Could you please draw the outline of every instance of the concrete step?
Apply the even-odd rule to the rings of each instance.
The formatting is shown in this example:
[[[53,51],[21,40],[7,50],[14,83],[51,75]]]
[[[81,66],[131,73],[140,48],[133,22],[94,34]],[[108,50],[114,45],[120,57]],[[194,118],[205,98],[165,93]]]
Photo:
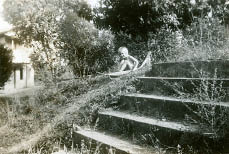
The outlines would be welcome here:
[[[145,75],[147,76],[151,76],[170,77],[186,77],[190,78],[197,77],[197,78],[204,77],[214,77],[215,75],[215,73],[218,77],[225,78],[229,77],[229,60],[211,60],[207,61],[193,61],[177,62],[157,63],[152,65],[152,70]]]
[[[88,148],[92,150],[91,152],[93,153],[93,152],[101,154],[115,153],[116,154],[151,154],[156,153],[154,149],[153,148],[145,147],[137,145],[113,135],[107,134],[105,132],[101,132],[93,130],[79,130],[73,132],[73,137],[74,143],[76,143],[78,145],[82,145],[83,142]]]
[[[137,91],[144,93],[162,95],[168,96],[175,95],[177,96],[185,94],[199,94],[199,90],[205,90],[206,86],[208,89],[209,96],[212,96],[212,93],[214,93],[215,98],[219,98],[218,96],[220,93],[220,101],[229,101],[229,78],[220,79],[214,78],[184,78],[178,77],[180,78],[174,77],[139,77],[136,86]],[[214,97],[211,98],[214,99]]]
[[[176,120],[183,121],[191,123],[191,122],[196,123],[203,123],[205,122],[202,116],[203,112],[204,109],[212,111],[211,109],[214,109],[215,115],[213,116],[220,117],[224,114],[224,117],[229,117],[229,103],[225,102],[209,103],[211,102],[199,102],[188,99],[180,99],[172,97],[168,97],[149,94],[134,94],[136,93],[131,94],[122,95],[118,103],[120,111],[130,112],[134,112],[140,115],[150,116],[151,117],[155,117],[159,119]]]
[[[204,147],[206,142],[207,144],[213,146],[214,144],[211,138],[213,136],[212,132],[208,131],[204,128],[201,128],[197,125],[190,124],[186,125],[181,122],[163,121],[159,119],[152,118],[140,116],[134,114],[130,114],[122,112],[109,110],[109,111],[100,112],[98,118],[99,116],[98,128],[104,130],[120,135],[122,135],[142,144],[147,144],[154,145],[156,144],[173,146],[182,145],[182,147],[187,147],[185,146],[191,145],[194,147]]]

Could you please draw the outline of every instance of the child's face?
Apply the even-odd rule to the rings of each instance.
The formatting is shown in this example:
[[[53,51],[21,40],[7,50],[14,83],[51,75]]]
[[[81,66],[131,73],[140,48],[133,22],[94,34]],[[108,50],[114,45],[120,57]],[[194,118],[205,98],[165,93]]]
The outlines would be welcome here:
[[[128,52],[127,52],[124,50],[123,50],[119,53],[122,55],[120,56],[124,58],[128,57]]]

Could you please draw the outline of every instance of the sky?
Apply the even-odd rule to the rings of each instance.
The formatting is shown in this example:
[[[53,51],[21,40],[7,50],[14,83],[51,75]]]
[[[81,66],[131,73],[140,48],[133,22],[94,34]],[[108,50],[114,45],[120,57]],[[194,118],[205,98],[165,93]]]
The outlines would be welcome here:
[[[0,32],[8,30],[13,27],[11,26],[13,25],[11,25],[5,21],[3,15],[2,10],[3,12],[3,6],[2,5],[4,0],[0,0]],[[98,4],[98,0],[85,0],[88,1],[89,5],[90,3],[92,7],[94,7]]]
[[[94,7],[99,4],[98,3],[99,0],[85,0],[88,1],[89,5],[90,3],[92,7]]]
[[[4,31],[9,30],[12,26],[5,21],[3,17],[3,12],[2,14],[3,9],[2,5],[4,0],[0,0],[0,32]]]

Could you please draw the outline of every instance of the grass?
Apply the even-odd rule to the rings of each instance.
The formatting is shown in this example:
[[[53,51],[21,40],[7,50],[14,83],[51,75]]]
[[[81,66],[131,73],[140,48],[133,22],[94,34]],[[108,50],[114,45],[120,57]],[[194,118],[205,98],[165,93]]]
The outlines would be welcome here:
[[[136,80],[136,76],[144,74],[144,70],[136,74],[134,73],[115,80],[111,80],[105,76],[92,77],[82,80],[78,79],[61,82],[57,84],[48,84],[49,88],[42,89],[33,97],[25,97],[21,98],[17,97],[9,98],[6,100],[2,99],[0,102],[2,107],[0,111],[1,120],[0,127],[0,136],[3,140],[0,144],[0,153],[10,153],[14,154],[18,153],[41,154],[49,154],[53,152],[62,151],[72,154],[82,154],[99,153],[97,150],[93,153],[90,146],[83,145],[78,148],[72,145],[73,141],[71,135],[73,124],[80,125],[87,125],[87,127],[93,127],[95,117],[97,110],[109,106],[109,102],[114,102],[118,99],[119,95],[128,92],[135,92],[135,88],[131,85]],[[172,151],[182,153],[182,147],[169,147],[161,148],[160,143],[155,143],[155,148],[158,154],[165,154]],[[195,152],[192,148],[190,151]]]
[[[18,153],[41,154],[47,154],[58,151],[63,151],[74,154],[93,153],[90,146],[83,145],[79,148],[72,146],[71,129],[73,124],[90,126],[96,121],[94,121],[96,113],[99,109],[109,106],[111,102],[115,102],[120,94],[128,92],[134,92],[135,88],[131,85],[136,78],[136,76],[144,74],[144,70],[140,72],[121,77],[120,79],[111,80],[105,76],[89,77],[82,80],[80,79],[70,80],[56,83],[49,82],[44,89],[37,91],[36,95],[32,97],[16,97],[4,99],[1,99],[0,120],[0,139],[3,139],[0,143],[0,153],[10,153],[14,154]],[[214,100],[222,95],[219,87],[213,82],[212,84],[204,80],[200,82],[202,86],[196,85],[198,89],[191,99],[208,99],[208,101]],[[202,106],[199,110],[198,114],[207,120],[212,129],[217,131],[215,127],[218,123],[214,114],[215,112],[213,107],[209,109]],[[160,143],[154,143],[158,153],[162,154],[167,153],[167,150],[161,148]],[[182,153],[182,147],[172,147],[178,153]],[[180,94],[186,98],[191,96],[189,95],[184,95],[180,90]],[[209,93],[207,87],[212,87],[211,93]]]
[[[141,71],[136,74],[134,73],[118,79],[112,80],[105,76],[92,77],[82,80],[81,79],[71,80],[57,84],[48,84],[49,86],[37,92],[36,96],[22,98],[18,97],[13,98],[1,99],[1,107],[0,114],[1,118],[0,129],[0,138],[4,140],[0,144],[0,153],[10,153],[14,154],[19,153],[38,153],[47,154],[52,152],[55,147],[55,143],[59,142],[60,147],[66,146],[71,148],[72,144],[71,139],[71,132],[72,124],[83,125],[90,125],[93,121],[94,116],[93,113],[97,110],[109,105],[109,102],[115,101],[118,97],[119,94],[127,92],[134,89],[128,87],[137,75],[145,73]]]

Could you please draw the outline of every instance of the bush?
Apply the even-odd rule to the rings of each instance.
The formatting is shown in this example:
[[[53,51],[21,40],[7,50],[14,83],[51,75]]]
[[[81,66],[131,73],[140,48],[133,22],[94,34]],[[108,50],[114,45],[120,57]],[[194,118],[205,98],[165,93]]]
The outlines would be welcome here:
[[[178,31],[174,32],[171,29],[164,27],[161,29],[155,34],[151,34],[149,38],[148,44],[149,48],[152,52],[154,62],[159,62],[164,61],[162,62],[171,61],[175,61],[177,58],[177,50],[179,47],[181,42],[180,42],[179,38],[181,34],[182,33]]]
[[[113,49],[113,35],[108,31],[103,30],[101,31],[95,28],[93,24],[89,22],[84,19],[77,16],[77,15],[73,13],[66,16],[66,17],[62,22],[60,26],[60,42],[62,42],[60,46],[57,46],[62,50],[61,55],[67,60],[69,65],[73,68],[73,71],[76,76],[82,77],[86,75],[93,74],[97,72],[109,70],[107,69],[114,64],[113,57],[114,54]]]
[[[182,31],[178,31],[174,32],[171,29],[164,27],[159,31],[155,34],[149,35],[148,48],[152,51],[155,62],[160,61],[191,61],[204,60],[225,59],[229,59],[228,48],[229,42],[226,34],[226,29],[218,18],[214,18],[202,17],[204,18],[199,18],[194,21],[188,28]]]
[[[197,19],[199,20],[195,22],[185,31],[184,36],[185,34],[185,40],[183,41],[182,48],[180,48],[179,52],[180,58],[179,56],[178,60],[199,60],[220,59],[225,59],[229,58],[229,54],[227,52],[228,44],[228,40],[226,35],[226,28],[222,25],[221,24],[220,20],[216,18],[210,18],[204,17],[206,18]]]
[[[175,93],[174,96],[182,99],[189,100],[194,101],[192,102],[197,102],[196,108],[193,108],[193,104],[189,104],[184,102],[182,103],[196,116],[192,116],[186,115],[186,119],[188,122],[197,123],[199,124],[205,131],[207,127],[208,132],[206,133],[211,133],[212,136],[215,141],[224,138],[229,128],[228,123],[228,109],[223,105],[224,103],[223,102],[227,101],[226,95],[227,97],[226,89],[225,89],[223,81],[218,80],[219,78],[217,75],[217,70],[215,70],[214,77],[209,80],[209,77],[208,72],[205,72],[201,70],[197,70],[197,68],[195,68],[199,73],[199,77],[200,81],[199,82],[193,81],[192,80],[189,87],[190,87],[194,88],[190,91],[186,89],[188,88],[184,88],[182,83],[178,83],[176,82],[171,84],[171,83],[166,82],[164,83],[173,89]]]

